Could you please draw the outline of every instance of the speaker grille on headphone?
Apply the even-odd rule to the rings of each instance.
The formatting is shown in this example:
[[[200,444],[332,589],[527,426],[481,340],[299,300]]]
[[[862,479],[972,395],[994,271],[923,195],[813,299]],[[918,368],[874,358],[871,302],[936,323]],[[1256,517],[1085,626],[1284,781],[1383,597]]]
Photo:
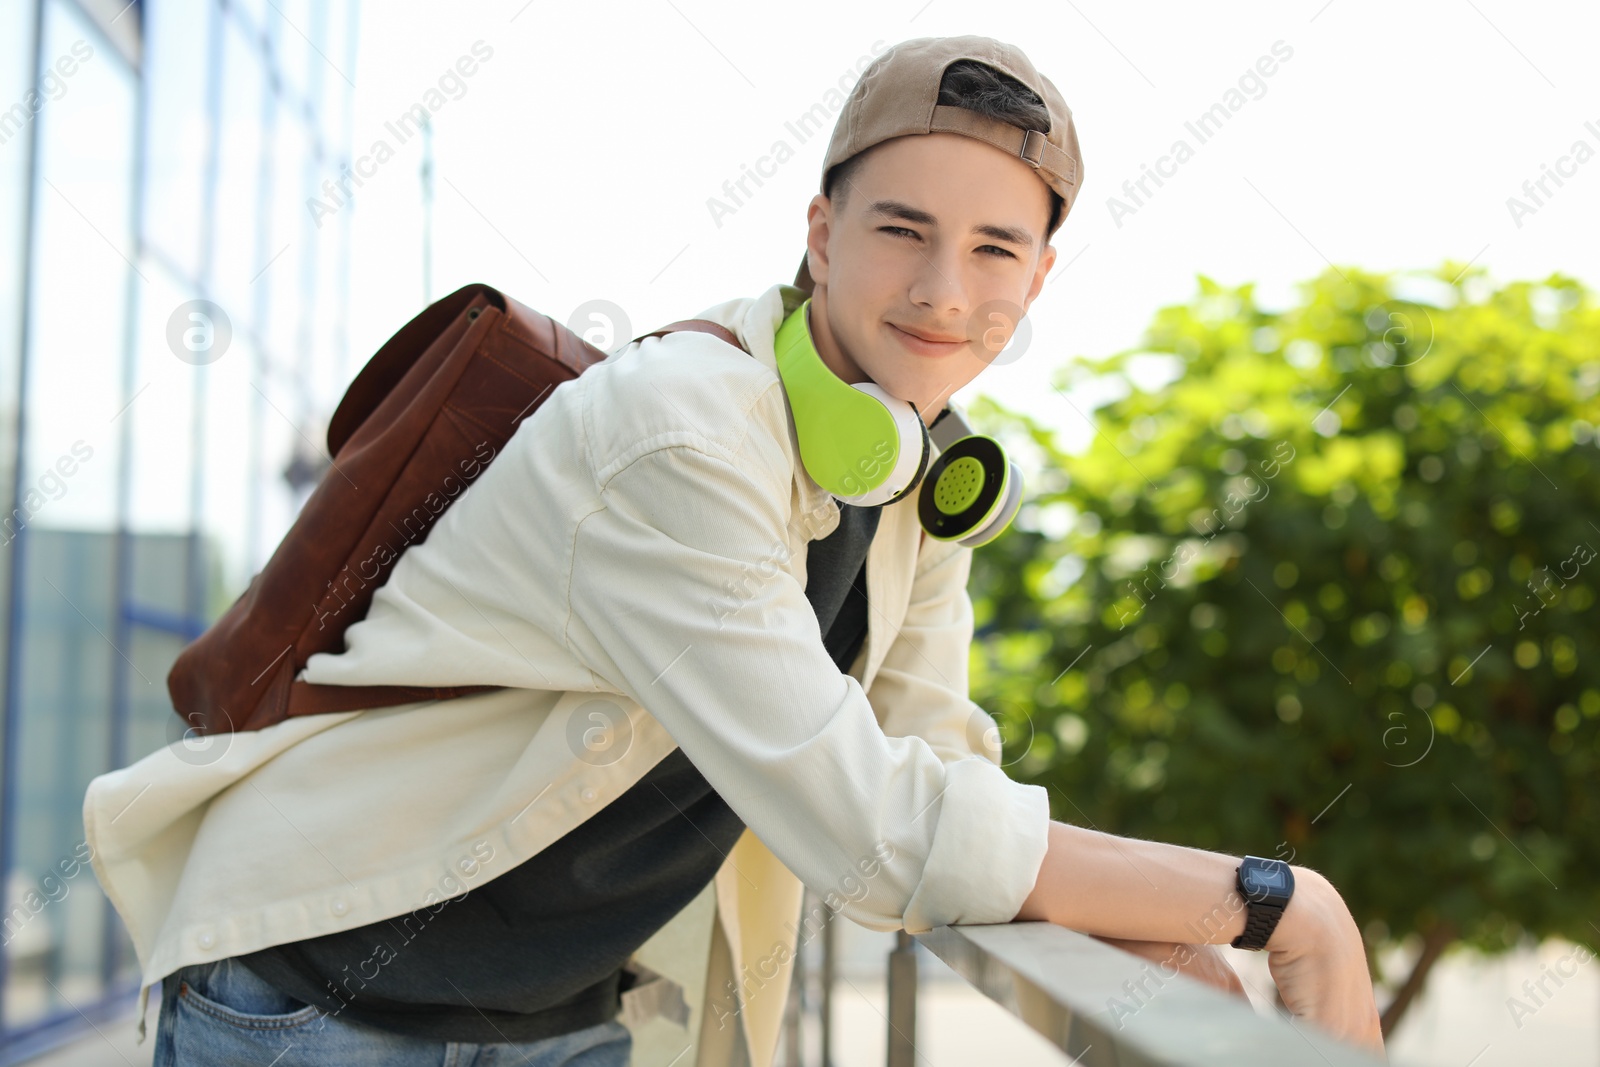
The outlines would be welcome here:
[[[939,477],[934,490],[934,505],[945,515],[958,514],[971,506],[981,490],[984,482],[984,471],[981,463],[973,457],[963,456],[948,465]]]

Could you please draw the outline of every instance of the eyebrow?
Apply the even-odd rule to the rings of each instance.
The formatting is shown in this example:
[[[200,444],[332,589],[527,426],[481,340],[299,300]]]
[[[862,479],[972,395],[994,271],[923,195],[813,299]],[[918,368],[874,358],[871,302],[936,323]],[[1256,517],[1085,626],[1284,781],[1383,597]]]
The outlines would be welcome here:
[[[930,226],[938,226],[937,218],[928,212],[896,200],[876,200],[867,209],[868,214],[900,219]],[[1020,227],[1008,227],[991,224],[981,224],[973,228],[972,232],[1031,249],[1035,243],[1030,232]]]

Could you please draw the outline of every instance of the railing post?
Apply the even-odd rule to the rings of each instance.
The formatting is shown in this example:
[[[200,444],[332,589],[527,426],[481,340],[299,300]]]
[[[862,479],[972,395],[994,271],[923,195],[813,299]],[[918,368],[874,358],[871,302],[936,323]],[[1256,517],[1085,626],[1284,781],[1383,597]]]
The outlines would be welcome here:
[[[914,1067],[917,981],[916,942],[909,933],[902,929],[896,932],[896,946],[889,955],[888,968],[888,1038],[887,1067]]]
[[[792,964],[791,980],[785,1007],[782,1026],[783,1056],[780,1062],[786,1067],[803,1067],[802,1046],[802,1031],[806,997],[807,969],[805,965],[808,954],[803,951],[804,945],[798,943]]]
[[[835,977],[835,927],[833,910],[825,905],[822,909],[822,928],[823,936],[820,1014],[821,1067],[833,1067],[832,1052],[832,995]]]

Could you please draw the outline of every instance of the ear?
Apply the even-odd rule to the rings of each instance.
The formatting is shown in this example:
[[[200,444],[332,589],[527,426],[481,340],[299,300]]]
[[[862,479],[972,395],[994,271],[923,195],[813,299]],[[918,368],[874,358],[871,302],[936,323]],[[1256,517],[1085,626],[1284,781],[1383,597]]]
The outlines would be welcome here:
[[[832,204],[828,197],[819,193],[810,202],[807,213],[808,229],[807,243],[808,269],[814,283],[819,286],[826,285],[828,268],[828,245],[832,220]]]
[[[1023,302],[1023,308],[1024,314],[1038,295],[1057,258],[1057,250],[1053,244],[1046,244],[1041,253],[1032,282]]]

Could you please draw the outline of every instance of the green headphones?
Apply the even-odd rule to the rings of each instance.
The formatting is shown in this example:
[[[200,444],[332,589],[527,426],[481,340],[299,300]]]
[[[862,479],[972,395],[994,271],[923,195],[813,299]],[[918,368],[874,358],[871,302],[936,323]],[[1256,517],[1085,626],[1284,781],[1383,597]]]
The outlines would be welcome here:
[[[975,547],[992,540],[1010,524],[1021,502],[1022,473],[993,438],[973,433],[957,409],[948,405],[929,430],[911,402],[894,397],[873,382],[846,383],[830,370],[817,352],[809,328],[809,298],[785,318],[775,337],[776,363],[790,403],[803,464],[810,477],[841,502],[863,507],[897,502],[919,486],[918,517],[929,537]],[[941,453],[930,465],[931,444],[937,444]]]

